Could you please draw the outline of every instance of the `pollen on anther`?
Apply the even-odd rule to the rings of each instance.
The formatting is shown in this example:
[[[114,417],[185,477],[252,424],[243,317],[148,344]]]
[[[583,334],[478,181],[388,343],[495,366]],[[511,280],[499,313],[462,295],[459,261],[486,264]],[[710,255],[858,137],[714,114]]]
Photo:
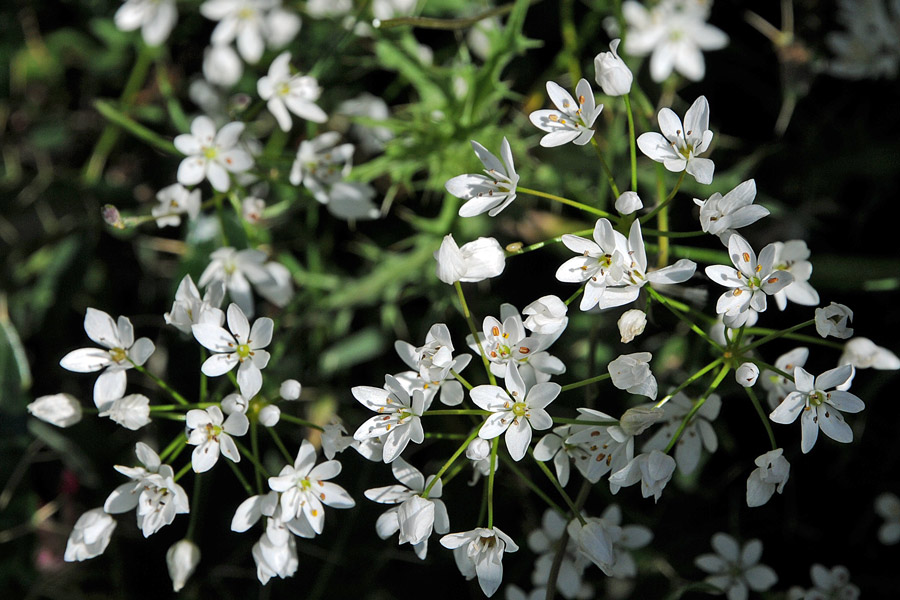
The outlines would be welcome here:
[[[750,261],[750,257],[748,253],[747,252],[743,252],[745,253],[742,253],[742,257],[745,262],[749,262]]]
[[[767,280],[767,282],[771,284],[777,283],[779,279],[777,277],[773,277]]]
[[[554,122],[558,120],[558,116],[554,114],[549,115],[549,120],[554,121]]]
[[[743,290],[738,288],[733,291],[733,295],[735,296],[739,296],[741,294]]]
[[[496,336],[500,335],[500,331],[498,327],[497,326],[493,326],[491,331],[494,336]]]
[[[520,351],[522,354],[526,354],[530,353],[530,349],[527,347],[520,347]]]

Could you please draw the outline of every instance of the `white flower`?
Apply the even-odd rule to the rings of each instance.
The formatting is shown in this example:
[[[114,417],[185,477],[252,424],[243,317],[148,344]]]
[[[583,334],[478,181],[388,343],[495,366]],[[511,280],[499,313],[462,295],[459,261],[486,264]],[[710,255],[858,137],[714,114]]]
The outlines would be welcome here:
[[[445,535],[441,539],[441,544],[445,547],[453,550],[457,566],[463,576],[467,579],[471,579],[477,576],[480,587],[484,594],[489,597],[495,593],[502,582],[503,571],[502,562],[503,554],[517,551],[518,547],[513,540],[498,528],[479,528],[469,531]]]
[[[677,0],[664,0],[648,11],[640,2],[629,0],[622,5],[623,16],[628,26],[625,51],[630,55],[643,56],[651,53],[650,71],[653,81],[662,82],[671,74],[673,68],[692,81],[700,81],[705,75],[705,63],[701,50],[714,50],[723,48],[728,42],[728,36],[717,28],[707,23],[710,2],[684,2]]]
[[[187,443],[196,446],[192,453],[192,468],[197,474],[207,471],[213,467],[217,461],[220,453],[236,463],[240,461],[240,454],[231,436],[243,436],[249,429],[249,420],[243,413],[233,412],[226,419],[218,406],[211,406],[204,410],[196,409],[189,410],[186,415],[186,426],[189,431]]]
[[[229,173],[242,173],[253,167],[253,159],[246,151],[238,147],[239,138],[245,126],[242,122],[230,122],[217,131],[214,121],[206,116],[198,116],[191,123],[191,133],[177,135],[173,141],[178,151],[187,156],[180,164],[177,173],[178,183],[189,186],[199,184],[204,178],[208,179],[213,188],[220,192],[227,192],[231,186]]]
[[[721,408],[721,398],[716,394],[711,394],[690,420],[675,445],[675,458],[680,472],[686,475],[691,474],[699,464],[703,446],[709,453],[714,453],[718,446],[718,439],[711,423],[717,418]],[[642,449],[646,452],[653,449],[661,450],[666,447],[681,425],[684,419],[693,409],[694,404],[684,393],[680,392],[668,400],[662,409],[667,422],[647,442]]]
[[[604,105],[596,106],[593,91],[587,79],[580,79],[576,87],[577,102],[564,88],[549,80],[546,85],[547,93],[558,110],[543,109],[532,112],[529,116],[530,121],[538,128],[548,133],[541,138],[540,145],[544,147],[555,147],[570,142],[580,145],[586,145],[594,135],[593,125]]]
[[[135,340],[133,327],[128,317],[120,316],[116,322],[105,312],[89,307],[85,314],[84,327],[88,337],[104,348],[82,348],[70,352],[61,359],[60,365],[69,371],[85,373],[103,370],[95,383],[93,393],[94,402],[98,409],[106,410],[113,400],[121,398],[124,394],[127,383],[126,371],[136,365],[142,366],[156,349],[153,343],[148,337]]]
[[[828,307],[821,308],[817,308],[815,312],[815,323],[816,329],[820,336],[824,338],[831,336],[841,339],[847,339],[852,337],[854,329],[848,325],[853,320],[853,312],[845,305],[832,302]]]
[[[202,364],[201,370],[204,374],[211,377],[223,375],[238,365],[237,379],[242,395],[250,399],[258,393],[262,385],[262,377],[261,370],[267,366],[270,356],[264,349],[271,342],[274,324],[272,319],[265,317],[256,319],[251,327],[247,318],[238,306],[232,302],[227,309],[227,321],[230,332],[222,327],[213,323],[200,323],[192,326],[192,332],[199,343],[214,353]]]
[[[398,458],[391,464],[392,472],[401,485],[394,485],[366,490],[364,495],[370,500],[383,504],[392,504],[397,506],[380,515],[376,523],[376,531],[381,539],[386,539],[399,531],[399,544],[410,543],[421,560],[427,555],[427,541],[433,531],[442,534],[449,532],[449,519],[445,505],[440,498],[442,491],[442,484],[439,479],[432,484],[433,475],[426,480],[422,473],[407,463],[402,458]],[[432,485],[427,498],[421,495],[428,485]]]
[[[510,146],[508,141],[504,136],[501,147],[502,161],[473,139],[471,144],[477,156],[484,166],[486,175],[476,174],[465,174],[454,177],[446,182],[445,187],[450,194],[467,201],[459,210],[459,216],[472,217],[486,212],[492,217],[498,214],[516,199],[516,187],[520,177],[516,173]]]
[[[355,147],[351,143],[338,144],[341,134],[331,131],[319,135],[312,139],[302,141],[298,149],[298,153],[290,171],[289,179],[292,185],[302,185],[308,189],[320,203],[326,204],[329,200],[328,188],[333,184],[345,178],[349,173],[352,167],[351,163]]]
[[[522,310],[522,314],[528,315],[524,322],[525,327],[535,333],[552,335],[560,333],[568,325],[567,306],[557,295],[546,295],[528,305]]]
[[[874,501],[874,510],[886,521],[879,527],[878,534],[878,538],[881,543],[887,545],[893,545],[900,542],[900,499],[894,494],[889,492],[885,492],[878,495]]]
[[[108,545],[117,522],[101,508],[95,508],[84,513],[78,518],[68,539],[64,555],[65,562],[82,561],[95,557],[103,553]]]
[[[285,280],[284,267],[277,262],[266,262],[266,253],[253,249],[236,250],[232,247],[224,247],[211,252],[210,263],[202,273],[198,283],[201,287],[214,285],[218,282],[222,283],[232,299],[249,318],[254,315],[254,301],[251,284],[260,294],[277,306],[285,306],[293,294],[289,272]],[[218,298],[217,307],[221,300],[217,292],[213,299]]]
[[[507,448],[513,460],[518,461],[523,458],[530,444],[532,436],[532,429],[543,430],[552,428],[553,420],[544,408],[559,395],[562,387],[555,383],[539,383],[528,389],[520,376],[516,367],[508,368],[505,379],[506,391],[497,386],[487,385],[477,386],[470,391],[470,397],[477,406],[492,413],[485,421],[479,431],[479,437],[486,439],[493,439],[504,433]]]
[[[243,63],[232,46],[225,44],[212,44],[205,49],[202,70],[204,78],[211,84],[225,88],[229,88],[239,81],[243,73]]]
[[[566,519],[554,510],[548,508],[543,515],[540,528],[532,530],[527,537],[527,545],[538,557],[535,561],[531,579],[533,585],[546,587],[549,581],[550,572],[559,549],[562,538],[566,531]],[[559,564],[556,582],[556,588],[565,599],[593,597],[582,593],[586,588],[582,578],[587,565],[585,560],[578,555],[576,536],[570,536],[567,541]],[[539,598],[546,598],[545,593]]]
[[[615,96],[621,96],[629,93],[633,82],[633,75],[629,68],[619,56],[617,52],[621,39],[613,39],[609,46],[611,52],[601,52],[594,57],[595,80],[606,95]]]
[[[250,551],[257,567],[257,578],[264,586],[273,577],[286,578],[292,576],[297,570],[299,563],[295,538],[289,534],[287,527],[279,518],[269,518],[266,530]]]
[[[824,599],[857,600],[860,596],[860,589],[849,581],[850,575],[848,569],[841,565],[835,566],[830,570],[820,564],[813,564],[810,570],[811,579],[814,587],[801,596],[805,600],[815,600]]]
[[[374,154],[383,150],[386,143],[395,137],[393,131],[386,127],[368,124],[374,121],[386,121],[391,115],[390,109],[384,99],[367,92],[362,92],[358,96],[341,102],[336,109],[336,113],[353,117],[363,117],[359,122],[351,123],[349,136],[357,141],[364,154]]]
[[[533,455],[536,461],[546,462],[552,459],[557,479],[562,486],[566,486],[569,480],[572,460],[584,459],[587,454],[579,445],[566,444],[566,439],[571,435],[573,427],[568,425],[554,428],[552,432],[541,438],[534,447]]]
[[[769,371],[767,376],[763,378],[762,382],[763,388],[768,391],[767,402],[771,410],[774,409],[795,389],[792,381],[776,373]],[[779,357],[776,361],[774,366],[786,373],[792,373],[795,367],[800,366],[804,366],[808,358],[809,352],[808,348],[802,347],[798,347]]]
[[[776,269],[790,272],[795,279],[792,283],[775,294],[774,298],[780,310],[785,310],[788,301],[805,306],[816,306],[819,302],[819,296],[817,292],[808,282],[812,272],[812,264],[807,260],[811,254],[805,241],[799,240],[792,240],[787,242],[774,242],[775,250],[774,264]]]
[[[584,312],[596,306],[603,309],[625,305],[637,299],[643,286],[648,283],[667,284],[679,283],[689,280],[696,268],[696,264],[686,259],[681,259],[674,264],[655,271],[648,272],[648,264],[639,220],[634,220],[627,239],[613,228],[609,219],[601,218],[596,222],[593,234],[593,241],[570,234],[562,235],[562,242],[570,250],[578,254],[561,265],[556,272],[556,277],[559,281],[586,284],[579,306]]]
[[[330,460],[337,454],[356,443],[353,437],[348,435],[345,428],[337,417],[333,417],[329,423],[325,424],[321,436],[321,444],[323,452],[326,458]]]
[[[321,94],[321,89],[314,77],[290,73],[291,52],[283,52],[273,60],[266,76],[261,77],[257,84],[257,90],[261,98],[267,101],[267,106],[283,131],[290,131],[292,123],[289,111],[302,118],[313,122],[322,123],[327,120],[327,115],[315,102]]]
[[[615,206],[616,209],[620,214],[627,215],[631,214],[643,208],[643,202],[635,191],[625,191],[616,199]]]
[[[583,525],[577,518],[570,521],[567,527],[570,536],[576,543],[579,553],[588,559],[601,569],[605,574],[609,575],[612,566],[617,560],[614,550],[613,541],[622,533],[617,525],[610,525],[601,519],[587,518]]]
[[[649,362],[652,358],[652,354],[648,352],[640,352],[620,356],[608,364],[608,371],[611,376],[613,385],[619,389],[625,390],[633,394],[643,395],[652,399],[656,398],[658,390],[657,382],[650,369]]]
[[[759,258],[745,239],[738,234],[733,234],[728,240],[728,251],[735,268],[722,265],[711,265],[706,267],[705,271],[708,277],[715,282],[731,289],[723,293],[717,301],[716,312],[723,315],[724,324],[731,328],[737,328],[747,323],[751,316],[766,310],[767,306],[766,296],[776,294],[794,281],[793,275],[786,271],[776,269],[774,263],[776,249],[773,244],[766,245],[760,253]]]
[[[137,430],[151,422],[150,415],[149,400],[146,396],[139,394],[132,394],[115,400],[108,404],[105,409],[100,411],[98,416],[103,417],[108,417],[115,422],[129,430]]]
[[[776,491],[781,494],[788,480],[790,471],[790,464],[783,454],[783,449],[777,448],[757,457],[754,462],[757,467],[749,476],[747,482],[746,500],[748,507],[755,507],[765,505]]]
[[[895,370],[900,369],[900,358],[888,349],[878,346],[868,338],[856,337],[851,339],[845,344],[843,352],[838,362],[839,365],[850,364],[857,368],[872,368],[880,370]]]
[[[767,591],[779,580],[774,570],[767,566],[759,563],[763,548],[761,541],[754,539],[749,541],[741,547],[731,536],[721,532],[713,535],[711,543],[716,553],[701,555],[694,560],[697,567],[710,574],[705,581],[725,592],[727,600],[746,600],[748,596],[748,589],[757,592]]]
[[[652,531],[646,527],[639,525],[629,525],[621,526],[622,518],[621,510],[617,504],[610,504],[602,513],[600,519],[606,527],[606,531],[618,534],[612,536],[613,550],[616,561],[608,566],[606,572],[610,577],[619,578],[628,578],[637,576],[637,566],[634,559],[629,551],[644,547],[650,543],[653,537]]]
[[[628,487],[640,481],[642,496],[646,498],[652,495],[657,502],[665,486],[673,475],[676,465],[676,460],[658,450],[653,450],[649,453],[643,453],[634,458],[623,468],[609,476],[610,483],[618,487],[612,490],[615,494],[619,487]]]
[[[377,388],[369,386],[357,386],[351,389],[351,393],[361,404],[378,413],[360,425],[354,434],[354,439],[360,441],[384,436],[383,462],[389,463],[398,458],[410,441],[417,443],[424,441],[424,432],[421,422],[421,416],[428,408],[430,401],[421,390],[415,390],[411,397],[396,378],[390,375],[385,375],[385,388]]]
[[[264,211],[266,207],[265,201],[259,197],[248,196],[242,201],[241,206],[242,207],[241,214],[243,219],[250,223],[255,224],[259,223],[262,220]]]
[[[753,204],[757,191],[754,179],[743,182],[724,195],[716,192],[706,201],[694,198],[694,203],[701,208],[699,215],[702,231],[719,236],[722,241],[727,244],[728,238],[734,230],[747,226],[770,214],[769,210],[762,206]]]
[[[699,96],[686,112],[683,126],[681,120],[670,108],[662,108],[657,115],[661,133],[645,132],[638,137],[637,143],[642,152],[651,159],[664,165],[666,169],[672,172],[686,171],[695,178],[698,183],[709,184],[713,181],[714,165],[712,160],[698,157],[707,150],[713,138],[713,132],[709,130],[709,106],[705,96]]]
[[[220,326],[225,323],[225,313],[219,308],[226,292],[224,282],[220,280],[214,281],[207,287],[206,292],[202,298],[190,275],[185,275],[178,286],[171,311],[164,314],[166,323],[175,327],[181,331],[190,334],[191,328],[194,324],[206,322]]]
[[[218,45],[227,44],[236,39],[238,50],[246,62],[253,64],[259,61],[265,49],[266,28],[265,11],[277,5],[276,0],[206,0],[200,7],[200,13],[209,20],[219,21],[212,33],[211,42]]]
[[[156,220],[157,226],[161,228],[167,226],[178,226],[181,222],[180,214],[187,214],[190,219],[195,219],[199,213],[201,196],[199,189],[189,190],[179,183],[175,183],[162,189],[155,195],[159,204],[151,209],[151,214]]]
[[[166,553],[166,561],[169,574],[173,584],[173,591],[178,592],[183,588],[188,578],[193,574],[200,559],[200,550],[198,546],[189,539],[182,539],[171,546]]]
[[[752,387],[756,384],[759,373],[759,368],[753,362],[743,362],[735,371],[735,380],[740,385],[747,388]]]
[[[475,282],[498,276],[505,270],[505,252],[495,238],[481,237],[460,247],[456,243],[451,234],[447,234],[443,239],[440,248],[434,252],[434,257],[437,263],[436,274],[440,280],[451,285],[457,281],[468,282]]]
[[[848,443],[853,439],[852,429],[844,420],[841,412],[857,413],[865,408],[863,401],[856,396],[840,388],[853,378],[854,368],[850,364],[826,371],[815,378],[801,367],[795,367],[794,372],[795,391],[791,392],[784,400],[769,416],[772,421],[783,424],[793,423],[800,415],[802,432],[801,449],[803,453],[808,453],[815,444],[819,429],[837,442]]]
[[[265,27],[267,35],[267,46],[271,49],[277,49],[287,45],[294,39],[300,30],[302,23],[300,16],[295,13],[280,6],[275,6],[265,15]]]
[[[114,19],[117,28],[123,31],[133,31],[140,28],[143,39],[149,46],[158,46],[166,41],[177,21],[178,14],[174,0],[126,0],[122,6],[115,12]]]
[[[68,427],[77,423],[82,419],[82,408],[80,403],[73,395],[61,393],[50,395],[41,396],[25,407],[30,414],[46,422],[62,428]]]
[[[584,425],[574,427],[572,434],[563,442],[568,446],[576,446],[580,449],[575,464],[581,474],[592,483],[596,483],[607,473],[619,471],[627,466],[634,456],[634,432],[627,432],[619,426]],[[580,407],[577,421],[604,421],[615,422],[614,418],[602,412]],[[617,492],[620,486],[610,481],[610,488],[613,493]],[[661,415],[663,411],[656,411]]]
[[[647,318],[645,313],[638,309],[630,309],[621,315],[617,323],[622,343],[630,343],[635,337],[642,334],[647,324]]]
[[[377,219],[381,213],[378,207],[374,204],[373,200],[376,195],[376,191],[369,183],[337,181],[331,185],[328,192],[328,201],[326,205],[329,212],[336,217],[349,221]]]
[[[406,342],[397,340],[394,347],[401,359],[411,368],[416,370],[397,376],[397,379],[408,383],[407,389],[411,394],[413,389],[421,389],[428,395],[436,396],[440,392],[441,403],[450,406],[457,406],[465,399],[461,383],[452,375],[451,371],[458,373],[464,370],[471,360],[471,355],[452,356],[454,348],[447,325],[441,323],[433,325],[426,336],[425,344],[417,348]]]
[[[293,466],[286,465],[277,476],[268,478],[269,487],[274,491],[281,492],[280,503],[283,518],[286,522],[296,518],[306,522],[316,534],[321,534],[324,524],[324,511],[323,504],[336,508],[351,508],[356,504],[342,487],[329,481],[341,472],[341,464],[334,459],[316,465],[316,451],[310,441],[303,439]]]

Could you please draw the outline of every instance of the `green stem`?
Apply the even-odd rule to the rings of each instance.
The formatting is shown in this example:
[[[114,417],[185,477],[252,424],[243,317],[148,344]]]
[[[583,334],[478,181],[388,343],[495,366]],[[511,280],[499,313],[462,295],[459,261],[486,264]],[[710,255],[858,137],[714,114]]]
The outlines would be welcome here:
[[[437,416],[460,415],[478,415],[485,416],[493,414],[491,411],[476,409],[437,409],[435,410],[428,410],[423,413],[422,416]]]
[[[151,412],[162,411],[186,410],[195,409],[204,409],[213,406],[218,406],[221,404],[217,402],[199,402],[201,403],[183,404],[153,405],[149,407]]]
[[[144,367],[136,363],[129,358],[128,359],[129,361],[137,371],[149,377],[162,389],[169,393],[175,401],[182,405],[190,405],[191,403],[180,394],[172,388],[162,379],[149,371]]]
[[[605,159],[595,136],[591,138],[592,147],[594,147],[610,186],[615,198],[620,197],[620,192],[616,184],[611,170]]]
[[[737,354],[741,355],[770,341],[794,332],[798,330],[815,324],[815,319],[811,319],[804,322],[793,326],[784,330],[776,331],[741,348],[737,352]]]
[[[189,523],[185,537],[188,540],[193,540],[195,530],[197,521],[197,515],[201,512],[198,510],[190,511]],[[194,479],[194,487],[192,497],[191,497],[196,506],[200,504],[201,482],[200,474],[195,474]]]
[[[474,429],[448,460],[444,463],[430,483],[426,486],[421,495],[421,497],[427,499],[431,490],[434,485],[448,469],[466,449],[471,441],[478,435],[481,425],[480,425]]]
[[[515,461],[504,456],[500,458],[506,466],[534,493],[539,497],[551,508],[564,517],[567,512],[556,503],[529,477],[522,472],[518,467]]]
[[[636,146],[636,140],[633,113],[629,94],[624,94],[624,100],[626,109],[629,132],[630,160],[631,162],[631,188],[636,194],[638,190],[637,183],[637,169]]]
[[[689,377],[677,387],[672,390],[655,405],[654,408],[660,408],[674,396],[690,385],[692,383],[717,366],[725,360],[720,357],[710,363]]]
[[[173,480],[175,482],[179,481],[187,472],[191,470],[192,466],[192,462],[188,462],[174,475]]]
[[[463,312],[464,316],[478,348],[484,366],[489,379],[492,385],[497,385],[496,379],[490,368],[490,363],[485,352],[472,316],[466,301],[464,293],[460,282],[456,281],[454,284]]]
[[[665,453],[669,453],[680,438],[684,430],[697,412],[702,406],[711,394],[716,390],[730,370],[730,366],[726,364],[721,369],[712,383],[684,417],[678,428],[664,450]]]
[[[578,518],[581,524],[585,525],[586,521],[582,515],[580,509],[569,496],[559,482],[556,477],[544,463],[535,459],[538,466],[563,498],[565,502],[575,517]],[[533,457],[533,452],[529,448],[529,454]]]
[[[691,330],[720,352],[726,351],[720,344],[711,338],[707,332],[706,332],[675,308],[680,304],[681,310],[690,311],[689,307],[665,297],[660,294],[650,286],[645,286],[651,296],[658,302],[664,306],[678,318],[689,325]]]
[[[584,292],[584,287],[579,287],[564,303],[568,306]]]
[[[547,245],[551,244],[560,243],[562,240],[563,236],[558,236],[553,238],[532,244],[528,246],[519,248],[511,251],[507,248],[507,256],[515,256],[537,250]],[[588,229],[586,230],[577,231],[567,235],[584,236],[593,234],[593,229]]]
[[[473,386],[464,378],[457,372],[451,368],[450,372],[452,376],[456,379],[468,390],[472,390]]]
[[[494,483],[496,467],[497,451],[499,441],[499,437],[495,437],[492,441],[490,457],[490,469],[488,479],[488,489],[487,493],[488,511],[488,520],[487,527],[492,530],[493,526],[494,506],[493,499]]]
[[[324,431],[324,428],[321,426],[293,415],[287,414],[282,411],[280,418],[289,422],[310,428],[315,429],[319,431]]]
[[[165,153],[177,156],[182,156],[173,143],[167,140],[152,130],[134,120],[105,101],[101,100],[94,100],[94,106],[99,113],[110,122],[125,130],[132,135]]]
[[[248,496],[249,497],[254,495],[253,489],[251,485],[244,475],[241,472],[239,468],[236,464],[229,460],[226,460],[227,463],[243,487]],[[191,512],[197,512],[196,510]]]
[[[518,192],[548,199],[577,208],[583,211],[602,217],[616,219],[617,217],[607,212],[570,199],[532,189],[517,186],[516,191]]]
[[[670,203],[674,198],[684,179],[686,171],[682,171],[674,187],[667,197],[655,208],[649,213],[639,219],[642,224],[643,224],[650,220],[654,217]]]
[[[803,342],[820,345],[838,350],[844,350],[844,344],[823,339],[819,337],[807,335],[790,333],[784,333],[782,337]],[[747,335],[760,334],[770,334],[775,332],[775,330],[757,327],[749,327],[744,330]]]
[[[793,382],[794,380],[793,374],[789,374],[775,366],[762,361],[754,357],[746,357],[749,361],[753,363],[759,367],[761,371],[764,370],[768,370],[773,372],[788,380]]]
[[[273,427],[266,427],[266,431],[269,433],[277,447],[278,447],[282,454],[288,464],[292,464],[294,462],[294,458],[287,449],[285,445]]]
[[[769,438],[772,450],[776,450],[778,448],[770,421],[763,409],[755,393],[751,387],[745,387],[744,389],[749,397],[766,430],[767,434]]]
[[[180,446],[186,445],[186,436],[184,432],[182,432],[174,439],[169,444],[159,455],[160,460],[163,462]]]
[[[245,452],[246,449],[242,449],[242,454],[246,455],[248,459],[253,463],[256,468],[254,472],[257,493],[261,495],[263,491],[262,478],[265,470],[258,460],[259,452],[258,427],[258,423],[254,421],[251,424],[250,430],[251,444],[251,452]]]
[[[595,383],[609,378],[612,376],[608,373],[604,374],[593,377],[563,386],[561,388],[561,392],[567,391]]]

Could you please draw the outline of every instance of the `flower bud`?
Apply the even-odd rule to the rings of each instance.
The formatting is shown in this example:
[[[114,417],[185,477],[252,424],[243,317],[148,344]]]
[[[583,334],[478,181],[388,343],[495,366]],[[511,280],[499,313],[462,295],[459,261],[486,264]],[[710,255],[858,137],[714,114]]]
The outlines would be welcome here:
[[[479,437],[475,437],[469,444],[466,450],[466,457],[471,460],[475,461],[487,459],[490,454],[491,442],[488,441]]]
[[[280,387],[280,396],[286,400],[296,400],[300,397],[302,386],[297,380],[291,379],[283,381]]]
[[[277,406],[269,404],[265,406],[259,411],[258,418],[260,424],[267,427],[272,427],[279,423],[281,411]]]
[[[750,362],[744,362],[735,370],[735,377],[738,384],[748,388],[754,386],[757,380],[759,373],[759,368],[754,364]]]
[[[117,524],[115,520],[101,508],[96,508],[83,513],[76,522],[67,542],[64,558],[65,562],[81,561],[95,557],[103,553],[108,545],[112,534]]]
[[[400,530],[399,543],[408,542],[413,545],[421,543],[429,538],[433,529],[435,517],[435,502],[417,495],[413,495],[399,505],[397,514]]]
[[[451,285],[458,281],[469,282],[475,282],[500,275],[505,267],[505,254],[503,249],[495,239],[483,237],[465,244],[461,248],[457,245],[451,233],[444,237],[440,249],[433,254],[437,262],[436,274],[441,281]]]
[[[621,315],[618,321],[618,326],[622,343],[629,343],[637,336],[643,333],[647,322],[646,314],[642,311],[638,309],[630,309]]]
[[[633,82],[633,74],[616,52],[621,40],[616,38],[610,44],[610,52],[601,52],[594,58],[595,74],[595,79],[605,94],[612,96],[621,96],[629,93]]]
[[[634,436],[639,435],[652,425],[660,421],[666,416],[663,410],[647,407],[634,407],[625,411],[620,420],[619,426],[627,435]]]
[[[111,204],[106,204],[101,209],[101,213],[102,217],[107,224],[118,229],[125,229],[125,224],[117,207]]]
[[[82,419],[82,408],[77,399],[68,394],[55,394],[40,397],[25,407],[32,415],[46,422],[62,428],[68,427],[77,423]]]
[[[200,551],[196,544],[186,538],[177,542],[170,547],[166,554],[166,561],[170,577],[173,584],[173,589],[176,593],[183,588],[187,580],[193,573],[200,559]]]
[[[616,562],[616,556],[613,541],[621,538],[621,528],[614,525],[607,525],[602,519],[588,518],[583,526],[578,519],[571,520],[567,527],[570,538],[576,542],[579,554],[587,558],[596,565],[609,576],[612,567]]]
[[[618,197],[615,203],[615,207],[618,212],[624,215],[629,215],[643,208],[643,204],[637,193],[633,191],[626,191]]]
[[[568,322],[567,314],[567,307],[561,299],[554,295],[547,295],[533,302],[524,308],[522,313],[528,316],[524,323],[525,327],[538,334],[554,334],[565,328]]]
[[[227,44],[215,44],[206,48],[202,69],[204,77],[209,83],[223,87],[232,87],[240,78],[243,71],[243,63],[233,48]]]

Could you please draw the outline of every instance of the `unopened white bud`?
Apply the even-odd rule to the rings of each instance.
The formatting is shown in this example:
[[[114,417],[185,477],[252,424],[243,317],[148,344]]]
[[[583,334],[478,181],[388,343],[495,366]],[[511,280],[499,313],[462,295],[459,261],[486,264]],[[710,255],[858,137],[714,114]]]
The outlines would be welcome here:
[[[759,375],[759,368],[754,363],[748,362],[744,362],[735,370],[735,377],[738,384],[744,387],[750,387],[754,386]]]
[[[616,38],[610,44],[610,52],[601,52],[594,58],[595,74],[595,79],[605,94],[612,96],[621,96],[629,93],[633,82],[633,74],[616,52],[621,40]]]
[[[280,396],[286,400],[296,400],[300,397],[302,386],[297,380],[291,379],[283,381],[280,387]]]
[[[646,313],[638,309],[630,309],[621,315],[618,321],[618,326],[622,343],[629,343],[637,336],[642,334],[647,323]]]
[[[173,589],[176,593],[183,588],[187,580],[193,573],[200,559],[200,551],[197,545],[188,539],[184,539],[177,542],[170,547],[166,554],[166,561],[170,577],[173,584]]]
[[[276,406],[271,404],[260,409],[258,416],[259,423],[267,427],[273,427],[279,422],[281,410]]]
[[[63,428],[76,424],[82,419],[82,409],[78,400],[69,394],[55,394],[40,397],[26,407],[29,413],[44,421]]]
[[[615,203],[615,207],[618,212],[624,215],[629,215],[643,208],[643,204],[637,193],[633,191],[626,191],[618,197]]]
[[[486,459],[490,454],[491,444],[490,442],[479,437],[476,438],[470,442],[466,450],[466,457],[471,460],[476,461]]]
[[[647,407],[634,407],[625,411],[620,420],[619,426],[627,435],[634,436],[639,435],[652,425],[662,420],[665,415],[663,410]]]

